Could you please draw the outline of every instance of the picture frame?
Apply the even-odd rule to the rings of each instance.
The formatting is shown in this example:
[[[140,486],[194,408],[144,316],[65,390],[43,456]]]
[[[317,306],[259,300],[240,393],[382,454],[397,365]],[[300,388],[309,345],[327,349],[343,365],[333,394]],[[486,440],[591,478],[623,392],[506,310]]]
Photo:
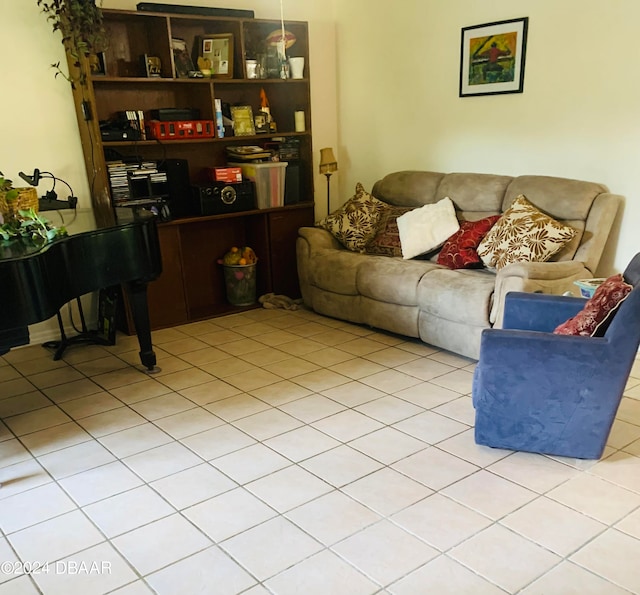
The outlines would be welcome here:
[[[174,61],[176,78],[190,78],[190,72],[196,71],[192,60],[187,48],[187,44],[185,40],[180,38],[172,38],[171,43]]]
[[[244,106],[234,106],[230,107],[233,124],[234,136],[252,136],[256,134],[252,108],[251,106],[246,105]]]
[[[144,70],[144,75],[148,78],[157,78],[162,76],[162,63],[160,58],[156,56],[152,56],[145,53],[141,58],[142,63]]]
[[[233,78],[234,66],[234,38],[232,33],[225,33],[221,34],[211,34],[201,37],[200,56],[211,65],[212,76],[215,78]]]
[[[88,58],[89,62],[90,70],[92,76],[107,76],[106,57],[105,52],[97,52],[99,53],[90,54]]]
[[[466,27],[461,30],[461,48],[459,97],[517,93],[523,93],[527,34],[528,30],[528,17],[513,19]]]

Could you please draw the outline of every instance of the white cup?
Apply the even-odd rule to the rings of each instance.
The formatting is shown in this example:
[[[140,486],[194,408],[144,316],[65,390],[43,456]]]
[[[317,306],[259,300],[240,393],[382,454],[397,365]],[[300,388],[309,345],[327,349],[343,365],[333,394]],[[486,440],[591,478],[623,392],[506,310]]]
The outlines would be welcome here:
[[[246,59],[246,68],[247,78],[249,79],[253,79],[257,78],[257,60],[248,59],[247,61]]]
[[[289,63],[291,78],[296,79],[303,79],[305,57],[289,57]]]

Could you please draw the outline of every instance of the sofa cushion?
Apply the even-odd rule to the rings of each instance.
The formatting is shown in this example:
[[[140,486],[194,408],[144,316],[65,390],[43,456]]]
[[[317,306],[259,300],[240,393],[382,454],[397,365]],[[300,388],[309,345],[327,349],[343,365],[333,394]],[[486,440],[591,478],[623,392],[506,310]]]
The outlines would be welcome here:
[[[356,285],[358,290],[362,295],[375,300],[395,304],[417,306],[417,289],[422,277],[430,271],[441,268],[436,264],[427,260],[403,260],[399,258],[391,258],[370,256],[366,264],[358,268]]]
[[[434,204],[429,204],[406,213],[397,218],[397,223],[400,237],[403,259],[410,259],[429,252],[439,247],[460,227],[452,201],[446,197]]]
[[[419,284],[418,291],[418,305],[420,309],[434,316],[459,323],[473,326],[486,327],[490,326],[489,317],[496,278],[495,273],[484,269],[466,269],[452,270],[445,268],[439,267],[424,275]]]
[[[437,258],[437,263],[450,269],[471,268],[476,268],[484,265],[477,252],[477,248],[481,241],[491,228],[499,219],[500,215],[494,215],[477,221],[466,221],[461,223],[460,229],[451,236],[444,244]]]
[[[606,279],[603,283],[599,285],[594,294],[585,304],[582,310],[576,315],[554,329],[554,334],[590,336],[603,336],[618,308],[632,290],[633,286],[625,282],[621,274],[617,274]]]
[[[353,251],[362,252],[375,235],[380,218],[387,205],[366,192],[361,183],[356,184],[355,195],[351,198],[341,207],[329,215],[323,220],[317,223],[317,226],[322,227],[328,231],[343,245],[348,249]]]
[[[513,262],[544,262],[557,252],[577,234],[576,230],[557,221],[539,210],[521,194],[487,234],[480,244],[477,251],[484,263],[488,266],[500,269]]]
[[[356,276],[357,270],[360,265],[369,263],[373,257],[365,254],[354,253],[343,249],[320,249],[311,256],[309,264],[309,281],[312,285],[333,293],[348,295],[358,295],[358,290],[356,284]]]
[[[365,251],[370,254],[390,256],[402,256],[400,239],[397,222],[397,218],[413,209],[413,207],[406,207],[390,206],[383,211],[376,234],[369,244],[366,245]]]

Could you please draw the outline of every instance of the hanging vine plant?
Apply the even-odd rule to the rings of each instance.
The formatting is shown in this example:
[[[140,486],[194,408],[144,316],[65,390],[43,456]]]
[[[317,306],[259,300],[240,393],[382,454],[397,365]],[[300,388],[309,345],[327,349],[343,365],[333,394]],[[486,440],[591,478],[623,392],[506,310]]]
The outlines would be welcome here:
[[[68,55],[72,58],[71,63],[77,72],[77,76],[73,73],[65,74],[60,67],[60,61],[51,65],[57,70],[56,76],[60,75],[67,79],[74,86],[77,81],[84,85],[87,78],[87,61],[85,57],[97,54],[106,50],[108,44],[107,34],[104,27],[102,11],[95,0],[37,0],[37,4],[42,10],[51,24],[54,32],[60,31],[62,35],[62,42]]]

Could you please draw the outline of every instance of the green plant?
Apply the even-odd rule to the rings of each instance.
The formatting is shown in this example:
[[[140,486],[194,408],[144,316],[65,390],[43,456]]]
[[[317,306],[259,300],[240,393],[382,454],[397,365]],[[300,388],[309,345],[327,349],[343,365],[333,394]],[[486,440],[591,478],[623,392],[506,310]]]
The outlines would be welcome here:
[[[73,66],[79,71],[77,77],[72,74],[67,75],[60,69],[60,61],[51,65],[57,70],[56,76],[61,75],[74,85],[77,81],[84,85],[87,77],[85,56],[104,51],[107,46],[107,36],[100,7],[96,4],[96,0],[37,0],[37,4],[47,16],[47,20],[51,22],[54,33],[60,30],[66,51],[73,59]]]
[[[0,193],[4,193],[4,197],[6,201],[11,201],[16,199],[19,195],[19,191],[13,188],[12,180],[5,178],[1,171],[0,174]]]
[[[67,230],[63,227],[55,227],[46,219],[37,213],[32,209],[18,211],[18,216],[0,226],[0,237],[5,241],[20,239],[43,244],[54,240],[54,239],[68,235]]]

